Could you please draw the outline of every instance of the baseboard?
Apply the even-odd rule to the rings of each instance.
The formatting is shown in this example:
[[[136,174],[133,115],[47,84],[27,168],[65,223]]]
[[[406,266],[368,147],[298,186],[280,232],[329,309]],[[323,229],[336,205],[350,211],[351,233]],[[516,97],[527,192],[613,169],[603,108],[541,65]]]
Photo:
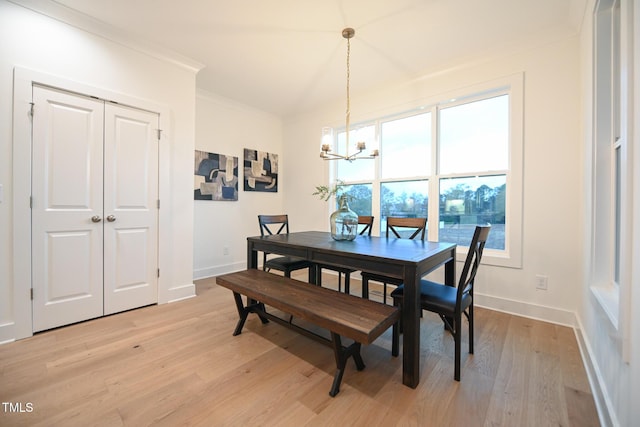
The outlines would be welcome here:
[[[584,334],[584,329],[579,318],[576,321],[577,325],[574,329],[576,337],[592,392],[599,417],[600,425],[605,426],[620,426],[613,405],[604,383],[601,371],[593,355],[589,341]]]
[[[195,269],[193,273],[194,280],[202,279],[211,277],[215,277],[220,275],[238,271],[246,269],[246,261],[244,262],[237,262],[235,263],[217,266],[198,269]]]
[[[0,345],[15,341],[15,322],[9,322],[4,324],[0,325]]]
[[[167,303],[171,303],[186,299],[191,298],[196,296],[195,287],[194,283],[191,283],[169,289],[167,292]]]
[[[474,295],[474,304],[477,306],[516,315],[570,327],[575,329],[576,325],[576,314],[573,312],[552,307],[543,306],[520,301],[482,294],[476,292]]]

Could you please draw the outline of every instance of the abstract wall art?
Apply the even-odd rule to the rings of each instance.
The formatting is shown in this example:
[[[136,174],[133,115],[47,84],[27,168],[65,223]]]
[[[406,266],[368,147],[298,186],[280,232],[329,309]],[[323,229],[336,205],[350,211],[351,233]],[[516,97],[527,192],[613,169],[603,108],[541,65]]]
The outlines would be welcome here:
[[[194,188],[194,200],[233,201],[238,201],[238,170],[239,162],[238,157],[229,156],[221,154],[211,153],[197,150],[195,151]]]
[[[244,191],[277,192],[278,186],[278,154],[244,148]]]

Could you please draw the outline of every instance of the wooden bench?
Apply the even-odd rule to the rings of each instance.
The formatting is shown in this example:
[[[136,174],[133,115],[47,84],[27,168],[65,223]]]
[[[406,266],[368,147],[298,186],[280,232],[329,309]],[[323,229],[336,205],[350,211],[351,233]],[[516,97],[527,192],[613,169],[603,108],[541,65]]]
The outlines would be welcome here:
[[[400,319],[399,308],[379,303],[270,273],[260,270],[250,269],[216,277],[217,284],[232,290],[240,319],[237,324],[233,335],[240,334],[249,313],[256,313],[265,324],[270,319],[333,348],[337,367],[332,387],[329,393],[332,397],[338,394],[347,359],[352,356],[358,370],[365,368],[360,352],[361,344],[370,344],[385,331]],[[292,323],[291,319],[287,320],[267,312],[265,306],[270,306],[294,317],[308,322],[329,331],[331,335],[329,339]],[[355,342],[347,347],[342,345],[342,336],[350,339]],[[243,304],[241,295],[247,296],[247,306]],[[392,355],[397,356],[397,348]]]

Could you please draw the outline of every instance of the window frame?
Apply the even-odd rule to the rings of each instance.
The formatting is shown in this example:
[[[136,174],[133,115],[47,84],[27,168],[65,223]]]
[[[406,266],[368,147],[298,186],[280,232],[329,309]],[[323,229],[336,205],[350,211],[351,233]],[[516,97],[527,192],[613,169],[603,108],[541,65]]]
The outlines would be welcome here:
[[[591,169],[591,207],[589,270],[588,283],[592,295],[608,320],[608,330],[622,356],[623,361],[629,362],[631,355],[631,301],[633,283],[634,211],[633,183],[635,167],[633,145],[637,140],[634,136],[634,107],[635,103],[632,71],[636,60],[634,46],[634,8],[631,2],[620,0],[597,0],[592,13],[592,120],[589,158]],[[616,228],[620,239],[616,241]]]
[[[626,150],[626,133],[623,125],[625,109],[622,104],[621,79],[621,44],[620,0],[598,0],[594,8],[593,17],[593,130],[592,155],[593,187],[591,260],[591,292],[616,331],[621,327],[620,311],[621,283],[623,271],[623,249],[626,244],[623,230],[626,202],[626,160],[628,156]]]
[[[381,178],[381,157],[371,160],[358,160],[357,161],[374,161],[374,180],[344,180],[348,184],[372,184],[372,214],[381,220],[380,196],[382,183],[421,180],[428,180],[429,184],[428,194],[429,198],[428,213],[429,223],[439,224],[439,182],[441,178],[505,174],[507,189],[505,212],[505,250],[485,249],[483,256],[483,263],[501,267],[522,268],[523,190],[523,155],[524,73],[516,73],[501,78],[442,94],[435,98],[419,100],[407,106],[401,111],[393,112],[377,118],[364,121],[360,125],[376,124],[376,141],[383,157],[383,149],[380,144],[381,123],[431,111],[431,157],[430,174],[399,178]],[[507,170],[440,175],[438,168],[438,146],[439,142],[438,115],[440,109],[495,97],[505,94],[509,95],[509,146],[508,165]],[[438,240],[438,227],[428,227],[428,240]],[[468,247],[458,246],[457,253],[459,259],[465,259]],[[336,167],[330,167],[329,175],[334,181],[340,178]],[[373,235],[380,235],[380,220],[374,229]],[[336,140],[339,133],[344,132],[344,127],[336,132]]]

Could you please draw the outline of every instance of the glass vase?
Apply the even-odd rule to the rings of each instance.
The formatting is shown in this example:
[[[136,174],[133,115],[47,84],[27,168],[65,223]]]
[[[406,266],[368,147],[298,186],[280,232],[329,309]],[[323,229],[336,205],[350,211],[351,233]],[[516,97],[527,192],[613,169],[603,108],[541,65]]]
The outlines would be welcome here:
[[[330,215],[331,237],[338,241],[346,240],[351,241],[355,239],[357,235],[358,221],[358,215],[349,208],[348,201],[346,196],[341,196],[339,199],[339,209]]]

